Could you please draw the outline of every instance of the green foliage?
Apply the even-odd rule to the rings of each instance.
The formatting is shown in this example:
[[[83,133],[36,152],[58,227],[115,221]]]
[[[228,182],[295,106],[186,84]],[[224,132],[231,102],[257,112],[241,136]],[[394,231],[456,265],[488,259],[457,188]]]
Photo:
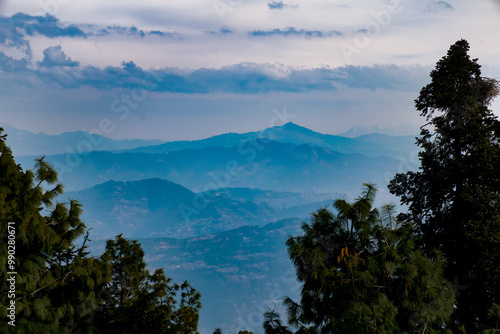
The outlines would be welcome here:
[[[265,332],[265,334],[291,334],[291,331],[285,326],[283,324],[280,318],[279,314],[278,314],[273,310],[267,311],[269,312],[264,313],[264,321],[263,325]]]
[[[302,227],[305,234],[289,238],[287,242],[290,257],[296,269],[297,279],[302,282],[301,299],[299,303],[287,298],[284,303],[288,308],[288,322],[297,329],[297,333],[436,333],[441,331],[448,321],[453,310],[454,294],[451,284],[444,279],[443,271],[444,263],[442,256],[438,254],[433,262],[416,249],[412,224],[398,222],[394,217],[394,206],[389,205],[382,208],[382,213],[372,207],[376,192],[375,185],[365,183],[363,194],[352,204],[340,198],[334,202],[335,215],[325,208],[313,213],[310,224],[304,223]],[[271,333],[287,333],[273,330],[284,330],[277,315],[267,312],[264,327]]]
[[[186,282],[176,285],[159,269],[150,274],[143,259],[144,253],[136,241],[127,241],[120,236],[107,242],[106,252],[99,258],[89,257],[87,250],[88,233],[80,217],[82,212],[81,207],[76,201],[70,201],[69,205],[55,202],[57,196],[62,193],[62,185],[57,183],[57,173],[43,158],[37,159],[34,171],[23,171],[15,162],[10,150],[5,144],[5,136],[0,136],[0,234],[3,240],[0,250],[0,266],[7,269],[8,259],[7,240],[11,230],[9,222],[15,222],[15,265],[8,271],[16,271],[16,316],[15,327],[8,325],[7,321],[0,322],[0,333],[159,333],[192,334],[197,333],[200,305],[200,294]],[[13,298],[8,295],[9,285],[7,272],[3,268],[0,272],[0,316],[5,320],[8,306]],[[80,236],[82,241],[80,247],[74,246]]]
[[[0,136],[0,234],[3,240],[0,249],[0,292],[0,317],[5,320],[9,303],[13,298],[8,297],[7,275],[7,240],[9,222],[13,222],[15,227],[15,264],[11,271],[15,271],[16,286],[16,327],[11,327],[3,320],[0,324],[0,332],[33,333],[68,333],[77,328],[82,333],[90,333],[95,331],[90,319],[96,308],[95,289],[106,277],[106,266],[97,259],[87,257],[85,236],[80,247],[75,246],[76,239],[85,233],[85,226],[80,219],[81,207],[76,201],[70,201],[69,205],[55,202],[57,196],[63,192],[62,185],[57,183],[57,173],[43,158],[37,159],[34,171],[24,171],[15,163],[12,153],[5,143],[6,136]]]
[[[431,73],[431,83],[424,87],[415,103],[417,109],[428,121],[416,143],[421,147],[420,157],[421,165],[419,171],[396,175],[389,185],[390,192],[400,196],[402,203],[409,205],[409,211],[401,219],[415,224],[417,233],[421,236],[421,244],[426,254],[431,255],[435,248],[441,251],[448,264],[445,274],[448,280],[454,282],[457,289],[457,310],[454,315],[457,331],[461,324],[470,332],[476,332],[480,323],[493,325],[487,315],[489,306],[500,301],[500,123],[488,107],[493,98],[500,92],[498,82],[481,76],[480,65],[468,56],[469,44],[463,39],[451,46],[446,56],[441,59]]]
[[[192,334],[197,333],[197,328],[201,306],[199,293],[185,281],[180,285],[172,283],[171,279],[165,277],[162,269],[158,269],[152,274],[147,270],[143,251],[137,240],[129,241],[118,235],[115,240],[107,240],[106,251],[101,257],[102,261],[111,265],[111,280],[102,287],[106,292],[107,298],[102,301],[101,310],[97,314],[96,323],[101,333],[173,333]],[[176,297],[180,291],[180,299]]]
[[[488,318],[491,322],[493,328],[486,329],[481,332],[483,334],[489,334],[500,333],[500,305],[494,303],[488,311]]]

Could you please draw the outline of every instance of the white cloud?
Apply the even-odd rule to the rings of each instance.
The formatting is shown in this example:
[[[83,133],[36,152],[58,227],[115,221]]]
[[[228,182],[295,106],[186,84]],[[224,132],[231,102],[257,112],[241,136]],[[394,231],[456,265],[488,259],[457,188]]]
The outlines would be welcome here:
[[[63,126],[76,127],[109,111],[109,104],[122,89],[128,90],[137,85],[150,68],[165,76],[165,81],[140,108],[151,117],[188,126],[189,120],[182,120],[186,115],[203,121],[193,121],[201,126],[213,117],[211,131],[223,131],[227,119],[227,131],[232,126],[253,126],[256,131],[265,122],[261,112],[293,100],[304,125],[316,126],[319,131],[324,124],[313,117],[306,117],[306,110],[331,122],[341,131],[360,121],[376,122],[385,117],[404,123],[409,114],[397,114],[397,110],[412,110],[413,100],[428,76],[429,71],[455,41],[465,37],[471,44],[470,54],[488,69],[498,69],[500,54],[500,6],[493,1],[472,2],[463,0],[458,1],[360,0],[347,2],[324,0],[300,0],[276,2],[277,8],[270,8],[271,0],[145,1],[50,0],[53,7],[42,9],[38,0],[10,1],[2,9],[5,16],[0,21],[5,23],[0,48],[4,82],[0,87],[0,94],[10,97],[9,118],[22,120],[25,113],[36,107],[47,115],[54,115],[56,108],[50,100],[71,91],[67,98],[61,98],[57,115],[67,119]],[[9,17],[19,11],[32,15],[47,12],[54,14],[54,19],[30,36],[28,30],[16,29]],[[27,90],[50,92],[60,92],[32,95],[34,100],[23,100]],[[367,108],[375,105],[372,115],[379,113],[377,117],[365,117]],[[354,51],[347,57],[341,45],[350,45]],[[189,133],[172,129],[172,136]],[[254,31],[261,31],[263,36],[250,36]],[[123,125],[123,129],[132,130],[132,123]],[[83,105],[94,111],[81,116],[86,110]],[[70,102],[77,95],[80,103]],[[246,119],[244,125],[239,124],[238,119]],[[104,95],[96,99],[96,91]],[[357,94],[363,94],[362,104]],[[151,131],[140,134],[147,135],[157,132]]]
[[[47,67],[63,66],[75,67],[79,65],[79,63],[71,60],[71,58],[66,56],[66,55],[62,50],[61,46],[57,46],[53,47],[50,47],[43,51],[44,57],[43,61],[39,63],[40,66]]]
[[[119,1],[111,0],[106,2],[53,0],[56,5],[50,10],[65,24],[76,24],[88,33],[95,33],[102,30],[113,35],[87,37],[91,41],[83,39],[60,38],[59,43],[68,55],[84,64],[99,66],[118,65],[123,61],[132,60],[143,67],[174,66],[197,68],[202,67],[215,67],[244,62],[269,63],[279,62],[287,65],[314,67],[325,65],[336,66],[346,64],[367,65],[389,63],[405,64],[418,63],[428,65],[434,63],[447,47],[460,38],[467,38],[472,46],[477,45],[479,58],[486,56],[488,62],[494,62],[500,54],[500,47],[497,42],[500,38],[500,11],[495,1],[484,1],[479,4],[463,1],[450,2],[431,0],[418,2],[406,0],[362,0],[347,3],[327,1],[306,1],[282,2],[290,6],[277,10],[269,8],[269,1],[218,0],[208,1],[195,0],[162,2],[158,1]],[[38,1],[11,2],[3,10],[13,13],[18,10],[25,10],[33,13],[42,11]],[[43,57],[42,52],[48,47],[56,45],[45,38],[31,38],[32,46],[38,61]],[[352,45],[356,51],[350,58],[343,53],[340,45]],[[173,38],[169,40],[156,38],[150,35],[151,31],[158,31]],[[227,29],[231,34],[206,34]],[[251,37],[255,32],[267,38]],[[330,38],[316,40],[325,36]]]

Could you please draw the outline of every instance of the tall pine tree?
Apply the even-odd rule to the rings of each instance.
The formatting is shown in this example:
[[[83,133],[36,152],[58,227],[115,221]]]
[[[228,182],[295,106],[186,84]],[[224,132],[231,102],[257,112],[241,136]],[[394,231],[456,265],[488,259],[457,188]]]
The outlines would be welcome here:
[[[457,326],[462,323],[469,332],[476,332],[480,323],[488,323],[488,308],[500,301],[500,123],[488,106],[499,91],[498,82],[481,76],[480,65],[468,56],[469,46],[467,41],[461,40],[453,44],[431,73],[431,83],[423,88],[415,102],[416,108],[427,121],[417,141],[422,150],[420,154],[421,167],[418,171],[399,174],[391,181],[389,188],[392,193],[400,196],[402,203],[409,205],[409,212],[401,217],[405,221],[414,223],[421,237],[422,244],[428,255],[435,249],[442,251],[447,262],[446,277],[459,288],[457,292],[457,309],[454,316]]]
[[[170,278],[166,278],[162,269],[158,269],[152,274],[147,270],[142,248],[136,240],[129,241],[120,235],[113,240],[107,240],[106,251],[101,257],[102,261],[111,265],[111,279],[102,287],[106,293],[106,298],[102,299],[100,311],[96,315],[96,325],[101,333],[157,333],[180,334],[196,334],[201,306],[200,299],[201,295],[185,281],[180,285],[174,284]]]
[[[55,201],[62,192],[62,185],[57,183],[57,172],[42,159],[37,159],[34,171],[24,171],[16,164],[11,152],[5,143],[6,135],[0,136],[0,234],[2,238],[0,249],[0,315],[4,321],[0,322],[0,333],[149,333],[196,334],[199,318],[200,294],[186,282],[176,285],[158,269],[152,274],[147,270],[142,249],[136,241],[128,241],[120,236],[107,242],[106,252],[99,258],[91,257],[86,250],[88,238],[85,234],[86,228],[80,219],[81,207],[76,201],[70,201],[69,206]],[[11,300],[15,301],[15,321],[9,324],[10,306]],[[15,296],[10,295],[10,276],[15,278]],[[9,242],[16,249],[9,259]]]
[[[81,333],[93,332],[92,318],[96,307],[96,287],[106,279],[107,272],[106,266],[97,259],[86,257],[84,240],[79,248],[75,245],[76,239],[84,234],[85,226],[80,219],[81,209],[77,202],[71,201],[68,205],[55,202],[56,198],[63,190],[61,185],[57,183],[57,172],[42,159],[37,159],[34,171],[24,171],[15,163],[11,150],[5,145],[6,136],[1,134],[4,129],[0,129],[0,233],[2,240],[0,251],[0,316],[3,320],[0,324],[1,333],[69,333],[77,330]],[[12,243],[15,248],[14,263],[8,267],[8,237],[12,232],[15,236]],[[15,299],[15,328],[6,322],[7,308]],[[6,278],[15,276],[15,297],[9,295],[10,285]],[[7,272],[16,272],[16,274],[7,274]]]

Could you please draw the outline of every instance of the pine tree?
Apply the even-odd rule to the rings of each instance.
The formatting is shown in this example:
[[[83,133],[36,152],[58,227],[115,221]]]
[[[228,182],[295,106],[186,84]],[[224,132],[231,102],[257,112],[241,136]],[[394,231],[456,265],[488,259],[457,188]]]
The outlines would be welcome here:
[[[0,127],[0,234],[3,240],[0,249],[0,315],[5,321],[9,304],[15,299],[15,328],[3,320],[0,324],[1,332],[32,333],[67,333],[77,330],[81,333],[93,332],[92,320],[96,305],[96,288],[106,277],[106,266],[96,259],[87,257],[85,249],[85,237],[79,247],[75,245],[78,238],[85,234],[85,226],[80,219],[81,209],[77,201],[70,201],[69,205],[54,202],[63,190],[62,185],[57,184],[57,173],[43,158],[37,159],[34,171],[24,171],[16,164],[11,151],[5,144],[6,137]],[[8,292],[10,287],[7,278],[15,277],[15,297],[9,296]],[[7,248],[8,242],[16,248]],[[18,274],[7,274],[14,271]]]
[[[284,303],[288,308],[288,323],[298,329],[296,333],[430,333],[442,331],[453,310],[454,294],[451,284],[444,279],[443,271],[444,261],[440,255],[433,262],[425,257],[420,250],[416,249],[411,224],[395,221],[393,205],[384,207],[381,214],[372,207],[376,191],[375,185],[366,184],[363,193],[353,204],[339,198],[334,203],[335,215],[325,208],[313,213],[310,224],[303,223],[303,235],[288,238],[287,244],[290,257],[296,269],[297,277],[302,284],[300,303],[287,298]]]
[[[0,333],[152,333],[196,334],[201,305],[199,293],[186,282],[179,285],[173,284],[170,278],[166,278],[162,269],[158,269],[152,274],[147,270],[142,249],[136,241],[128,241],[120,236],[107,242],[106,251],[100,258],[89,257],[87,250],[88,232],[80,217],[82,210],[78,202],[71,200],[68,206],[54,201],[63,191],[62,185],[57,183],[57,173],[43,158],[37,159],[34,171],[24,171],[16,163],[9,148],[5,144],[6,135],[2,136],[0,127],[0,234],[3,240],[0,249],[0,266],[8,270],[0,270],[0,317],[9,320],[11,300],[15,302],[15,326],[10,326],[7,320],[0,323]],[[15,278],[15,297],[10,294],[10,277]],[[80,239],[79,247],[75,244]]]
[[[156,269],[152,275],[147,269],[144,260],[144,253],[139,243],[135,240],[129,241],[119,235],[113,240],[108,240],[106,244],[106,251],[101,257],[102,261],[111,265],[111,280],[102,287],[106,292],[106,299],[102,301],[101,308],[96,317],[96,325],[101,333],[154,333],[196,334],[199,317],[200,303],[200,294],[186,282],[180,285],[172,283],[171,278],[166,278],[162,269]],[[179,291],[181,295],[179,300],[178,295]]]
[[[462,323],[469,332],[476,332],[480,323],[488,323],[488,310],[492,304],[500,302],[500,123],[488,106],[499,91],[498,82],[481,76],[480,65],[468,56],[469,44],[464,39],[453,44],[431,73],[431,83],[423,88],[415,102],[416,108],[427,121],[417,141],[422,150],[420,154],[421,167],[419,171],[399,174],[391,181],[389,188],[392,193],[400,196],[402,203],[409,205],[409,212],[400,218],[414,223],[422,241],[427,256],[435,249],[442,251],[447,262],[446,277],[459,288],[457,292],[457,310],[453,316],[458,327]]]

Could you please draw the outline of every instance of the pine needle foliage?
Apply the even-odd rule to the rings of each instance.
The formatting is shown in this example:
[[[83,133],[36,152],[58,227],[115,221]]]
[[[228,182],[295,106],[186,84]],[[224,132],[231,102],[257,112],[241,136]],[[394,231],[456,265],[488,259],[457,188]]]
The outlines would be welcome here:
[[[7,321],[1,321],[0,328],[2,333],[69,333],[76,329],[81,333],[92,333],[96,331],[91,321],[96,308],[95,287],[106,279],[106,266],[97,259],[87,256],[86,248],[85,225],[80,219],[81,207],[78,202],[60,203],[55,200],[63,191],[63,186],[57,182],[57,172],[42,158],[37,159],[33,171],[24,171],[16,164],[11,151],[6,145],[6,135],[0,135],[0,234],[3,240],[0,249],[0,317],[7,320],[7,307],[12,299],[8,297],[7,272],[15,271],[15,288],[16,316],[15,327],[8,325]],[[15,264],[12,270],[7,271],[8,256],[7,239],[9,232],[9,221],[15,226]],[[79,237],[83,237],[79,247],[75,244]]]
[[[119,235],[115,239],[107,241],[105,253],[101,256],[101,260],[111,265],[111,279],[102,288],[106,293],[106,298],[102,298],[100,311],[96,315],[96,324],[101,333],[151,333],[182,334],[196,334],[198,324],[201,305],[200,301],[201,295],[186,281],[179,285],[172,282],[171,278],[166,277],[162,269],[156,269],[151,275],[146,265],[142,248],[136,240],[128,240]]]
[[[457,287],[457,309],[453,316],[457,332],[462,325],[470,333],[478,332],[482,325],[490,326],[495,325],[488,319],[488,309],[495,303],[500,303],[500,122],[488,107],[492,100],[499,92],[499,83],[495,80],[481,76],[481,66],[468,55],[469,43],[463,39],[453,44],[431,73],[431,83],[423,87],[414,105],[426,122],[416,143],[421,147],[420,158],[421,165],[418,171],[395,175],[389,186],[390,191],[400,197],[402,202],[409,206],[408,214],[400,216],[401,220],[414,223],[425,253],[430,256],[435,249],[439,250],[448,264],[444,275]]]
[[[394,206],[388,205],[381,208],[381,212],[373,207],[376,191],[375,184],[364,184],[363,192],[352,204],[340,198],[334,202],[335,214],[325,208],[313,213],[310,223],[302,223],[303,235],[291,237],[287,240],[288,251],[296,270],[297,278],[302,284],[300,302],[287,298],[283,301],[288,310],[288,322],[299,333],[438,333],[444,332],[451,315],[455,298],[451,283],[445,280],[443,270],[445,263],[441,255],[437,254],[432,261],[416,248],[412,224],[400,223],[394,216]],[[279,317],[273,314],[273,323],[279,323]]]
[[[2,241],[0,248],[0,315],[5,321],[12,298],[9,294],[10,283],[6,279],[12,275],[2,268],[8,268],[8,237],[12,230],[10,222],[14,222],[15,238],[15,263],[8,272],[15,272],[15,326],[8,325],[8,321],[0,322],[0,333],[121,333],[146,333],[197,334],[201,295],[187,282],[177,285],[165,276],[162,269],[158,269],[152,274],[147,270],[143,251],[138,241],[128,241],[120,236],[107,242],[106,251],[100,258],[91,257],[87,251],[88,231],[80,218],[82,211],[81,204],[71,199],[69,203],[57,203],[57,198],[63,191],[62,185],[57,182],[57,171],[42,158],[37,159],[34,170],[25,172],[15,162],[11,151],[5,144],[6,135],[1,135],[0,127],[0,234]]]

